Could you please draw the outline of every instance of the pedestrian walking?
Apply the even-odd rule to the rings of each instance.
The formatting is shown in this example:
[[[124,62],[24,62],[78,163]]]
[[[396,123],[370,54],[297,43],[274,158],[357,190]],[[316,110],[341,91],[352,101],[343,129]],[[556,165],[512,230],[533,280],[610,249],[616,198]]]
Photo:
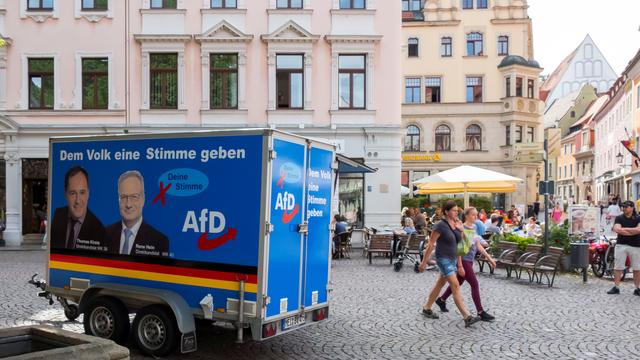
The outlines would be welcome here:
[[[457,252],[458,244],[462,241],[462,224],[458,219],[459,209],[453,200],[445,203],[443,207],[443,219],[435,225],[431,233],[430,239],[419,268],[421,273],[426,269],[428,260],[434,248],[436,253],[436,260],[440,273],[428,297],[427,302],[422,309],[422,313],[426,318],[437,319],[440,317],[431,309],[443,286],[448,283],[451,289],[455,303],[464,320],[465,328],[481,320],[479,317],[471,315],[465,306],[460,290],[460,285],[456,275],[465,276],[465,271],[460,258]]]
[[[462,265],[464,269],[464,275],[457,274],[457,279],[461,287],[466,280],[471,288],[472,298],[478,315],[482,321],[491,321],[496,318],[483,309],[481,301],[479,284],[473,266],[473,262],[478,251],[489,261],[491,266],[495,268],[496,264],[493,258],[487,253],[482,244],[482,238],[476,233],[475,220],[476,222],[478,211],[473,207],[465,208],[464,217],[465,221],[463,225],[464,230],[463,235],[471,239],[471,245],[468,252],[462,258]],[[446,304],[447,299],[452,295],[452,289],[450,285],[442,296],[437,298],[435,302],[439,307],[442,312],[448,312]]]

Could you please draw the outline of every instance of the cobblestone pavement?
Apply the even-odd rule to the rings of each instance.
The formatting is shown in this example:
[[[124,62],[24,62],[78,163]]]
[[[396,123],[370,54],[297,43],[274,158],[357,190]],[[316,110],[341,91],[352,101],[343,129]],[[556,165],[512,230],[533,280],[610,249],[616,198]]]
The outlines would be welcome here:
[[[626,280],[622,287],[622,294],[617,296],[605,295],[612,282],[590,277],[588,285],[583,285],[579,276],[564,275],[556,279],[556,285],[551,289],[505,278],[504,271],[499,269],[496,276],[480,275],[480,283],[485,307],[498,319],[492,323],[479,323],[466,330],[456,310],[442,315],[439,320],[424,319],[418,311],[436,275],[435,271],[416,275],[408,265],[396,274],[384,259],[375,259],[371,266],[359,255],[353,254],[353,260],[333,261],[334,292],[330,320],[261,343],[249,342],[240,345],[234,344],[234,331],[213,326],[198,329],[199,352],[183,356],[176,354],[172,358],[188,359],[472,359],[640,359],[640,297],[632,295],[632,281]],[[82,331],[81,322],[67,322],[59,305],[49,306],[26,281],[32,273],[44,273],[46,252],[0,252],[0,289],[0,328],[30,324],[49,324],[73,331]],[[464,285],[465,303],[472,305],[468,287]],[[145,358],[133,350],[133,359]]]

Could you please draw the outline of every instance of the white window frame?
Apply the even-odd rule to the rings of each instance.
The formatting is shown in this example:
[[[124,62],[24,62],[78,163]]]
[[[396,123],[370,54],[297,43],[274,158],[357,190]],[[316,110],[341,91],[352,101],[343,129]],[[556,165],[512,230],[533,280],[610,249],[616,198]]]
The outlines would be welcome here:
[[[60,5],[57,3],[60,1],[66,1],[64,0],[53,0],[53,11],[27,11],[27,0],[12,0],[15,1],[19,1],[20,7],[19,13],[21,19],[30,18],[39,23],[46,21],[50,17],[55,19],[59,18],[59,11]]]
[[[365,55],[365,81],[366,85],[365,92],[365,98],[366,102],[364,110],[375,110],[374,88],[375,76],[374,78],[375,70],[375,55],[376,42],[355,43],[345,42],[333,42],[331,45],[332,61],[332,69],[331,73],[332,81],[331,111],[353,111],[350,109],[339,109],[339,55],[356,55],[361,54]]]
[[[302,6],[303,4],[302,8],[278,8],[277,5],[277,0],[269,0],[269,9],[273,9],[285,11],[298,11],[306,9],[311,9],[311,8],[310,4],[311,0],[301,0],[303,1]]]
[[[141,96],[141,110],[150,110],[150,54],[155,53],[177,53],[178,63],[177,73],[178,79],[178,106],[177,110],[187,110],[185,77],[186,76],[184,55],[185,51],[185,42],[175,42],[171,41],[163,42],[151,42],[143,42],[141,48],[141,65],[142,69],[141,78]],[[153,109],[154,111],[167,112],[171,112],[171,109]]]
[[[247,45],[244,43],[203,43],[201,50],[201,59],[202,75],[201,79],[202,89],[201,110],[229,111],[242,110],[247,110],[246,91]],[[210,82],[211,70],[210,58],[211,54],[237,54],[238,58],[238,81],[238,105],[237,109],[212,109],[210,102]]]
[[[96,109],[83,109],[82,104],[82,93],[83,89],[82,84],[82,58],[108,58],[108,110],[114,110],[118,109],[120,104],[115,101],[115,84],[113,54],[112,52],[93,53],[91,52],[76,52],[75,57],[75,85],[74,89],[75,99],[68,107],[78,110],[95,111],[101,111]]]
[[[186,9],[184,3],[185,0],[177,0],[176,7],[176,9],[165,9],[167,10]],[[142,9],[151,9],[151,0],[142,0]],[[161,11],[164,9],[155,9],[155,8],[152,10],[157,10]]]
[[[75,0],[75,5],[74,10],[76,19],[83,18],[91,22],[97,22],[104,18],[113,18],[114,8],[114,0],[108,0],[107,10],[82,10],[82,0]]]
[[[213,10],[220,11],[227,11],[241,9],[247,9],[246,4],[246,0],[235,0],[237,1],[236,8],[215,8],[211,7],[211,0],[203,0],[203,9]]]
[[[375,9],[375,0],[366,0],[364,9],[341,9],[340,6],[340,0],[332,0],[332,9],[335,10],[347,10],[351,11],[364,10],[370,10]]]
[[[60,54],[56,52],[51,53],[21,53],[22,75],[22,85],[19,108],[25,110],[37,111],[35,110],[29,109],[29,80],[28,61],[29,59],[44,58],[54,58],[54,106],[53,110],[60,110],[65,108],[65,104],[61,101],[62,97],[61,95],[60,76],[61,72],[60,67]]]

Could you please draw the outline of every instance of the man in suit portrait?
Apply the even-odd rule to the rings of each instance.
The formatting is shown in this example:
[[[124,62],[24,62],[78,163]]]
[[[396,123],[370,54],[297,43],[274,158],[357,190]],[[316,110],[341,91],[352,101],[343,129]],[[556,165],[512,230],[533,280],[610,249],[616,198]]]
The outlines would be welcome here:
[[[51,247],[56,248],[79,249],[101,251],[108,251],[105,242],[104,244],[105,229],[103,225],[97,217],[88,209],[89,191],[89,179],[88,174],[85,169],[79,166],[74,166],[65,173],[64,185],[65,197],[67,202],[67,206],[56,209],[53,216],[53,220],[51,224]]]
[[[127,255],[168,256],[169,244],[168,238],[143,220],[142,213],[145,201],[144,184],[144,179],[140,172],[133,170],[121,174],[118,180],[118,197],[120,214],[122,219],[106,228],[106,237],[109,244],[110,252]]]

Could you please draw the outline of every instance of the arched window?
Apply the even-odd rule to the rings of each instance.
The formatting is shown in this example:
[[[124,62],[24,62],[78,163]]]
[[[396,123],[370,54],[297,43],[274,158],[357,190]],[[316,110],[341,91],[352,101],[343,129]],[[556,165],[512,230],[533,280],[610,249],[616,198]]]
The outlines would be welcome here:
[[[467,45],[467,56],[479,56],[483,55],[483,37],[482,33],[477,32],[473,32],[466,35]]]
[[[498,55],[508,55],[509,53],[509,37],[507,36],[499,36],[498,39]]]
[[[407,128],[407,132],[405,137],[404,146],[404,151],[420,151],[420,130],[417,126],[413,125],[409,125]]]
[[[449,127],[445,125],[441,125],[436,128],[435,135],[435,151],[451,151],[451,131]]]
[[[474,124],[467,127],[466,132],[466,146],[468,151],[478,151],[482,150],[482,131],[479,125]]]

